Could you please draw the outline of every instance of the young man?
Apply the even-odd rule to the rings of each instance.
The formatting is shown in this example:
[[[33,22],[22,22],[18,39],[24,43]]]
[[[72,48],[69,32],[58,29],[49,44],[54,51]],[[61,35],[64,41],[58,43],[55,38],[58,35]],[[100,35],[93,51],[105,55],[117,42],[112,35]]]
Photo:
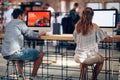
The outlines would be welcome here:
[[[73,9],[70,10],[70,14],[69,14],[71,22],[72,23],[68,26],[70,26],[70,31],[69,29],[70,33],[73,33],[75,25],[80,18],[79,13],[79,3],[74,3],[74,5]]]
[[[43,3],[39,1],[37,2],[38,1],[34,2],[31,2],[32,8],[33,11],[37,11],[42,10],[42,7]]]
[[[51,5],[47,3],[46,2],[45,7],[49,12],[50,10],[52,14],[53,13],[56,11],[50,6]]]
[[[5,36],[4,41],[2,45],[2,54],[5,59],[16,59],[18,70],[19,75],[22,75],[23,61],[34,61],[34,64],[32,73],[31,77],[32,76],[31,78],[34,80],[36,80],[35,77],[36,79],[37,72],[39,67],[42,62],[43,57],[43,53],[42,50],[38,51],[35,49],[28,48],[24,48],[24,36],[37,38],[41,38],[39,37],[46,34],[46,32],[40,32],[42,33],[35,32],[29,29],[28,28],[24,22],[24,16],[25,16],[23,11],[21,9],[17,8],[15,9],[14,10],[12,14],[13,18],[13,20],[11,20],[7,25],[6,23],[5,32]]]

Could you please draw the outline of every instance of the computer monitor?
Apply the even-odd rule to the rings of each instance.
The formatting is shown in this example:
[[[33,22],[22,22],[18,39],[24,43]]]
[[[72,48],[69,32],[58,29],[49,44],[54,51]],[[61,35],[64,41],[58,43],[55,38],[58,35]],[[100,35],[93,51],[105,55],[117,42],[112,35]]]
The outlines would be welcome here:
[[[93,20],[92,22],[97,24],[99,27],[104,28],[116,28],[117,20],[117,9],[94,9],[94,13]]]
[[[49,11],[28,11],[27,14],[27,19],[26,23],[28,27],[34,30],[43,31],[51,31],[51,22],[50,24],[51,17],[51,12]]]

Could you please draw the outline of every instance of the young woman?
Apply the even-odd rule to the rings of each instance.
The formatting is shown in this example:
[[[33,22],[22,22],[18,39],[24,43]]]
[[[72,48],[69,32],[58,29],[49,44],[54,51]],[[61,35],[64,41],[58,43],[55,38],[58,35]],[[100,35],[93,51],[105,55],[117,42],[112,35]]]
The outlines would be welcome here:
[[[80,63],[80,71],[82,80],[86,80],[86,76],[87,66],[94,64],[96,64],[94,68],[93,74],[92,75],[91,80],[96,80],[96,79],[98,75],[102,69],[104,61],[104,57],[100,54],[99,55],[98,48],[98,42],[104,39],[107,36],[104,33],[96,24],[92,23],[92,19],[94,14],[93,10],[89,7],[87,7],[83,10],[82,15],[80,19],[77,23],[75,27],[75,29],[73,33],[74,41],[76,42],[76,46],[74,58],[77,63]]]

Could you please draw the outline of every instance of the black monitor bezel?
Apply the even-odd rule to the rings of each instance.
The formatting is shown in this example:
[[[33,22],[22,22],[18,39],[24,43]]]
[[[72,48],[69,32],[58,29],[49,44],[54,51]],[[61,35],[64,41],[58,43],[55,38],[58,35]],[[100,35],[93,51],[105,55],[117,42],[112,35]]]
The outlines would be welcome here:
[[[45,27],[49,28],[47,27],[51,27],[51,16],[51,11],[42,10],[39,10],[35,11],[27,11],[27,16],[26,25],[29,27],[41,27],[39,28],[44,27],[45,29]],[[28,16],[29,12],[49,12],[50,14],[49,19],[49,23],[50,25],[48,26],[29,26],[28,23]]]
[[[93,9],[93,11],[115,11],[116,12],[115,17],[115,26],[98,26],[101,28],[116,28],[117,26],[117,18],[118,10],[116,9]],[[94,16],[93,15],[93,17],[94,17]]]

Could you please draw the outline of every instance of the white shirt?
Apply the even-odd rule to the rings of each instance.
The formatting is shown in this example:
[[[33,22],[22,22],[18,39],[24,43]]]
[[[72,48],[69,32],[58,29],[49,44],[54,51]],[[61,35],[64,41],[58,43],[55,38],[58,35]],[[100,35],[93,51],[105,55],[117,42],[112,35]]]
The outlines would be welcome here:
[[[47,10],[51,11],[52,13],[56,11],[51,7],[47,7],[49,8]]]
[[[13,9],[9,9],[9,10],[4,12],[4,16],[5,22],[4,26],[9,22],[11,21],[12,17],[12,15]]]
[[[96,30],[97,31],[93,30],[93,32],[88,34],[89,35],[83,36],[80,32],[79,34],[75,31],[77,30],[74,30],[73,35],[74,40],[76,44],[75,54],[76,54],[80,55],[81,59],[79,60],[82,62],[87,58],[88,58],[95,54],[98,54],[98,43],[105,38],[106,34],[105,36],[104,32],[100,29]]]

